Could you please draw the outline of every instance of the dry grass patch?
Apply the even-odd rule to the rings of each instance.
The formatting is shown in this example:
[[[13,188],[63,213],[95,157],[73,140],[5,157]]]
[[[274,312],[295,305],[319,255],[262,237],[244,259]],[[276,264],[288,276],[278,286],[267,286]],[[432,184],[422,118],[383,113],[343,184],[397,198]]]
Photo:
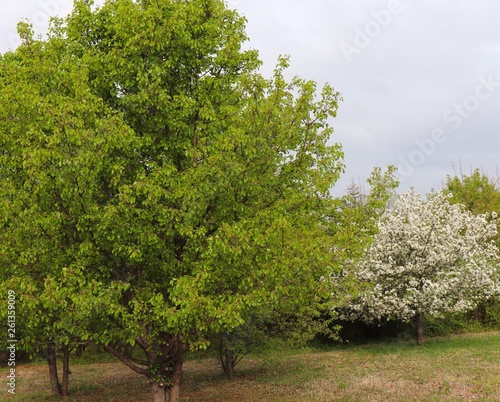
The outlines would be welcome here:
[[[432,340],[419,349],[411,345],[378,345],[349,349],[349,367],[340,364],[336,369],[331,369],[324,363],[325,371],[323,378],[311,381],[307,387],[308,391],[303,400],[326,401],[338,400],[353,401],[413,401],[500,400],[500,333],[495,333],[482,334]],[[321,356],[331,361],[338,357],[338,352]]]

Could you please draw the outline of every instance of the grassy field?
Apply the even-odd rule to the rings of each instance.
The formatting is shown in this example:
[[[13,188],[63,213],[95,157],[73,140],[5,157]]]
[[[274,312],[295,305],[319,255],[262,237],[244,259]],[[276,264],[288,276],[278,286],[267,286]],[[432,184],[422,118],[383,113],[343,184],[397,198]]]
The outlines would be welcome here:
[[[289,351],[269,351],[265,354],[252,356],[242,361],[233,380],[225,379],[214,358],[190,358],[185,365],[184,382],[181,392],[181,401],[215,401],[378,401],[500,401],[500,331],[432,339],[418,349],[412,341],[372,344],[360,346],[340,345],[325,348]],[[122,401],[133,402],[149,401],[149,390],[143,378],[136,375],[120,363],[107,359],[101,362],[81,361],[74,359],[70,378],[71,396],[70,400],[86,402]],[[57,401],[48,395],[49,390],[47,369],[45,365],[36,363],[18,366],[16,397],[8,395],[5,380],[0,396],[0,401]],[[7,372],[4,366],[0,372],[3,379]]]

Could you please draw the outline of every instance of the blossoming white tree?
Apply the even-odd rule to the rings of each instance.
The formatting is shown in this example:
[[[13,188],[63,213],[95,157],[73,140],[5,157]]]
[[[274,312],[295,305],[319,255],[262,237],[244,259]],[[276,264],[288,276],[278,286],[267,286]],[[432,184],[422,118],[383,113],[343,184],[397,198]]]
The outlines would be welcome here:
[[[450,205],[446,195],[439,193],[425,203],[417,193],[411,191],[399,196],[392,211],[387,211],[380,220],[378,233],[364,255],[356,275],[361,287],[358,297],[352,299],[344,318],[364,320],[368,322],[375,320],[400,320],[412,323],[419,346],[423,341],[421,319],[423,315],[438,317],[447,312],[461,312],[473,308],[481,298],[499,297],[500,292],[498,258],[498,251],[492,239],[497,234],[496,215],[474,215],[458,204]]]

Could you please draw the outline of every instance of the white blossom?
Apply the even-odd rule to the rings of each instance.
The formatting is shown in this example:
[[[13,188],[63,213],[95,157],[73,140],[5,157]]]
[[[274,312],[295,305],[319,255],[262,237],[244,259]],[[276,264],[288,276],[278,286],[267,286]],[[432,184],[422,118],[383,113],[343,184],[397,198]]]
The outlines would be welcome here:
[[[358,297],[350,299],[348,307],[340,317],[346,319],[363,319],[367,321],[397,319],[408,321],[417,313],[430,315],[438,317],[447,312],[462,312],[475,307],[482,298],[500,297],[498,258],[498,251],[492,239],[497,235],[496,216],[480,215],[474,215],[458,204],[450,205],[448,197],[441,192],[427,202],[423,201],[419,194],[410,191],[399,196],[392,210],[385,213],[379,221],[379,232],[355,269],[361,291]]]

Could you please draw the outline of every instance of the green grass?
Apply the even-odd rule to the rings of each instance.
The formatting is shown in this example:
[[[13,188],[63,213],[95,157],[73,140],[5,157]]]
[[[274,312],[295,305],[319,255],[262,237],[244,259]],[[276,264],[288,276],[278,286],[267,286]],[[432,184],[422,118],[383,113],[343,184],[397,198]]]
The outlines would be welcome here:
[[[500,331],[429,339],[422,347],[416,347],[413,341],[384,342],[361,345],[336,345],[298,350],[272,350],[248,357],[242,361],[233,380],[227,380],[218,366],[215,358],[205,355],[199,358],[191,355],[184,366],[184,382],[181,392],[181,400],[193,402],[214,401],[368,401],[461,401],[465,400],[500,401]],[[108,356],[94,356],[72,361],[70,382],[71,400],[84,402],[107,401],[149,401],[149,388],[144,379]],[[49,395],[47,367],[41,362],[18,367],[17,395],[13,398],[4,390],[0,394],[0,401],[58,401]],[[0,374],[3,378],[7,368],[1,368]]]

